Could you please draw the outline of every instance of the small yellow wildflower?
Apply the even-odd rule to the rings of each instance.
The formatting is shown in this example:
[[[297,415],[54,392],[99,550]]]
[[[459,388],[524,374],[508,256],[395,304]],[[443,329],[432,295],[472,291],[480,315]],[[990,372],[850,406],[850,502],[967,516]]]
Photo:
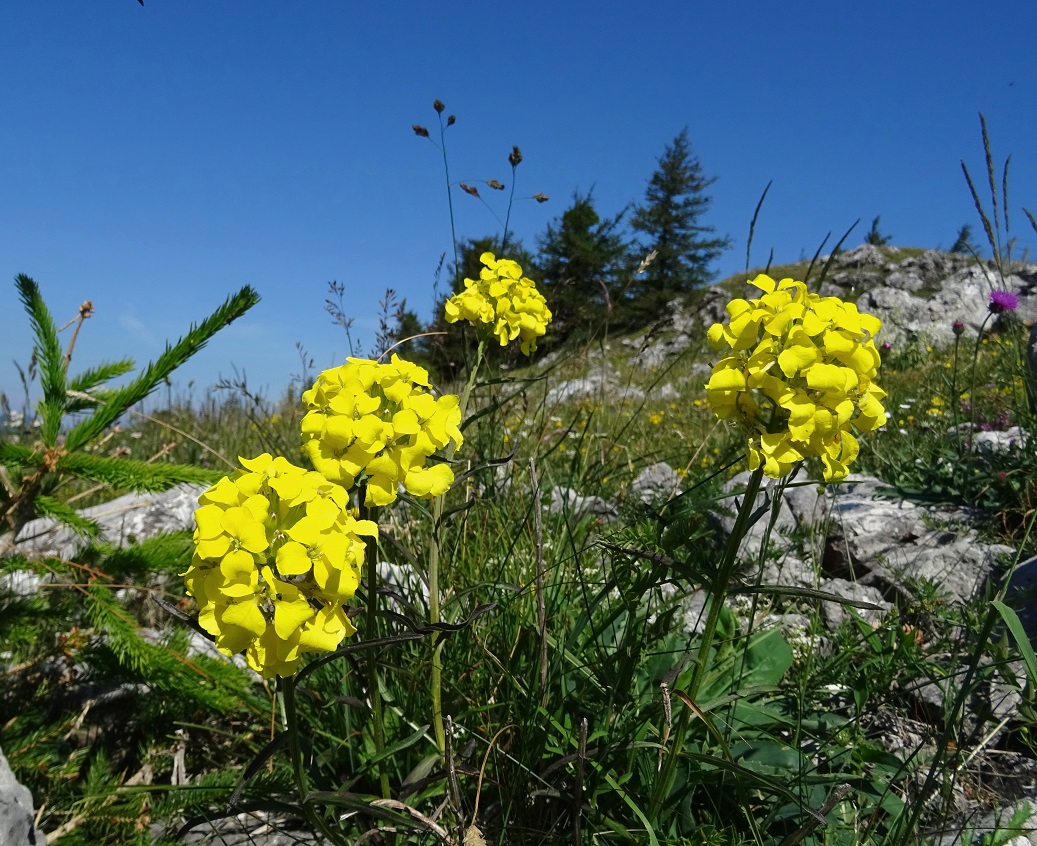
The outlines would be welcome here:
[[[199,603],[199,625],[215,637],[217,649],[228,656],[244,652],[248,665],[264,677],[292,675],[305,653],[334,651],[345,637],[356,632],[342,605],[358,587],[366,545],[362,537],[377,537],[378,529],[372,521],[358,520],[348,505],[348,492],[316,472],[294,466],[285,459],[264,454],[254,459],[239,459],[243,467],[233,479],[225,477],[201,495],[195,517],[195,555],[184,576],[187,592]]]
[[[664,418],[664,412],[655,412],[650,414],[648,418],[649,422],[653,425],[659,425]]]
[[[713,324],[706,334],[713,349],[730,351],[714,366],[706,390],[708,399],[717,417],[737,420],[747,432],[749,466],[753,471],[762,466],[765,474],[776,479],[788,474],[796,464],[808,458],[820,458],[826,482],[844,478],[860,449],[850,427],[867,433],[885,424],[886,416],[881,400],[886,393],[873,382],[881,359],[873,340],[882,323],[876,317],[859,313],[853,304],[807,292],[805,283],[788,278],[778,282],[762,273],[749,283],[764,292],[762,297],[753,300],[735,299],[726,306],[729,322]]]
[[[447,300],[444,309],[447,322],[467,321],[477,328],[489,328],[491,334],[497,337],[502,348],[517,337],[520,341],[522,352],[528,356],[537,348],[537,339],[545,334],[552,315],[543,296],[537,291],[534,281],[523,276],[521,266],[513,260],[495,258],[494,253],[486,252],[479,257],[484,266],[478,280],[464,279],[464,290]]]
[[[445,494],[453,482],[453,472],[445,463],[426,467],[427,458],[452,443],[461,446],[459,398],[455,395],[432,396],[427,370],[393,355],[389,364],[350,357],[345,365],[322,372],[313,387],[301,396],[307,412],[302,421],[303,449],[315,468],[329,479],[350,488],[359,481],[366,482],[366,505],[383,506],[396,500],[400,484],[411,495],[425,499]]]

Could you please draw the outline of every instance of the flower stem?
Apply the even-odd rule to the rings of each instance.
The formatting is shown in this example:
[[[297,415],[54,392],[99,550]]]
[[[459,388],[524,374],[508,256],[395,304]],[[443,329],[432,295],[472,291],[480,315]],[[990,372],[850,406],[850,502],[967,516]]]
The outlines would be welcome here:
[[[372,709],[373,731],[376,753],[379,757],[378,768],[381,793],[383,799],[391,798],[390,787],[386,761],[382,757],[385,747],[383,705],[379,685],[377,656],[372,649],[368,657],[368,686]],[[378,638],[378,595],[377,544],[368,542],[365,549],[367,596],[366,635],[369,640]],[[371,519],[370,510],[366,505],[360,504],[360,519]],[[362,504],[366,495],[366,485],[362,485],[359,491],[359,499]]]
[[[720,617],[725,605],[727,590],[737,562],[737,555],[743,539],[749,528],[763,476],[762,464],[749,477],[733,529],[726,543],[724,555],[714,581],[709,587],[708,611],[697,654],[690,684],[685,694],[694,703],[704,680]],[[650,819],[654,818],[669,793],[692,712],[692,708],[684,707],[681,712],[671,746],[668,751],[659,778],[653,788],[649,814]]]
[[[962,450],[962,440],[960,426],[960,422],[961,400],[959,395],[957,382],[960,346],[960,335],[956,333],[954,343],[952,372],[951,377],[951,391],[950,393],[952,404],[951,410],[954,429],[956,433],[956,443],[958,448],[959,458]]]
[[[456,230],[455,225],[455,219],[452,201],[452,195],[450,178],[449,173],[449,163],[446,148],[445,131],[446,127],[443,122],[442,114],[439,114],[441,144],[440,148],[443,160],[445,174],[448,203],[449,216],[451,229],[451,241],[454,260],[455,275],[459,270]]]
[[[974,443],[976,424],[976,381],[978,366],[978,358],[984,334],[987,325],[992,314],[988,313],[985,318],[979,329],[976,340],[972,364],[971,385],[969,398],[970,408],[970,423],[969,440],[970,444]]]
[[[432,535],[429,552],[428,582],[429,586],[429,621],[434,624],[441,622],[441,607],[439,583],[439,569],[442,548],[441,525],[446,495],[435,498],[432,510],[433,518]],[[441,754],[445,753],[446,742],[442,704],[442,644],[438,631],[432,634],[431,694],[434,728],[437,746]],[[460,399],[459,408],[463,427],[468,403],[475,385],[477,373],[485,352],[486,342],[480,339],[477,351],[477,356]],[[451,444],[446,451],[447,460],[452,459],[455,447]]]
[[[333,844],[345,843],[329,826],[308,800],[309,789],[299,735],[300,728],[295,696],[296,680],[294,676],[280,678],[280,692],[283,717],[288,738],[289,750],[300,805],[306,818],[316,831]]]

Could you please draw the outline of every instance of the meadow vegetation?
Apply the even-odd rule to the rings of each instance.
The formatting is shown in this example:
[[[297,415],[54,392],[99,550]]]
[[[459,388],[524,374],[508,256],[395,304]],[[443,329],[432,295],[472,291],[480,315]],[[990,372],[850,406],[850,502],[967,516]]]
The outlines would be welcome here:
[[[657,367],[638,366],[632,355],[669,331],[626,331],[608,322],[560,346],[533,281],[500,250],[454,288],[443,320],[467,323],[466,366],[432,375],[391,356],[319,375],[306,367],[282,398],[264,398],[240,383],[207,398],[161,396],[170,372],[257,300],[246,288],[123,387],[108,387],[130,369],[121,363],[68,374],[66,352],[38,285],[19,276],[19,291],[38,340],[33,368],[43,400],[24,417],[6,410],[0,442],[3,515],[13,531],[41,513],[79,528],[83,549],[72,559],[29,557],[10,547],[0,559],[1,748],[31,792],[50,844],[169,844],[210,836],[250,814],[293,842],[429,844],[899,844],[929,841],[947,825],[954,791],[982,792],[967,766],[996,720],[963,704],[994,678],[1018,688],[1023,706],[996,742],[1035,754],[1033,695],[1037,666],[1012,612],[992,591],[960,606],[946,602],[938,584],[913,585],[916,604],[900,600],[874,623],[850,607],[838,631],[824,630],[818,591],[748,591],[764,562],[740,555],[741,537],[769,512],[754,510],[756,489],[839,479],[845,469],[877,475],[902,495],[970,506],[989,533],[1029,557],[1037,495],[1037,459],[1029,448],[982,455],[947,430],[1019,427],[1030,445],[1036,429],[1025,327],[1003,308],[979,338],[961,334],[947,350],[913,346],[885,351],[877,374],[853,357],[854,382],[826,387],[832,407],[850,401],[861,453],[849,449],[849,411],[833,423],[819,398],[809,427],[828,439],[795,438],[781,401],[750,415],[740,396],[759,386],[713,382],[721,361],[767,340],[733,331],[707,333]],[[184,482],[207,488],[195,533],[163,535],[117,549],[105,544],[75,509],[130,489],[161,490]],[[904,755],[886,748],[872,721],[878,711],[909,712],[911,684],[935,678],[954,680],[945,713]],[[806,281],[802,288],[725,280],[723,290],[784,313],[816,292],[823,261],[770,268],[771,277]],[[631,494],[639,472],[662,461],[676,470],[677,485],[653,503]],[[349,523],[353,547],[326,567],[356,583],[320,575],[321,549],[308,533],[333,533]],[[853,356],[882,342],[841,303],[853,330]],[[556,490],[600,498],[612,508],[608,519],[563,497],[551,508]],[[867,384],[881,384],[888,420],[868,419]],[[796,638],[762,620],[793,612],[807,621]],[[555,389],[604,371],[611,377],[576,395]],[[197,649],[198,638],[214,639],[238,660]],[[12,587],[27,572],[43,578],[32,593]],[[750,459],[748,488],[727,486]],[[719,511],[735,517],[731,533],[719,529]],[[237,611],[249,601],[259,616],[243,622]],[[550,355],[526,359],[542,338]]]

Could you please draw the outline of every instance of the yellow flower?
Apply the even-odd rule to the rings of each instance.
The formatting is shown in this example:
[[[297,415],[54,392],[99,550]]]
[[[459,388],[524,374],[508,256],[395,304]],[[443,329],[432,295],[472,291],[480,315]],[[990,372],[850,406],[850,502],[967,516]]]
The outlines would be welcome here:
[[[284,458],[265,454],[253,459],[239,458],[243,468],[233,479],[225,477],[201,495],[195,517],[195,556],[184,576],[188,594],[199,604],[199,625],[215,637],[218,650],[230,656],[244,651],[248,665],[265,677],[294,674],[304,653],[335,650],[345,637],[355,632],[342,605],[357,589],[366,546],[363,537],[377,537],[377,527],[372,521],[358,520],[348,504],[348,492],[319,473],[294,466]]]
[[[886,393],[873,382],[881,359],[873,340],[882,323],[875,316],[859,313],[853,303],[809,293],[804,283],[789,278],[778,282],[762,273],[749,283],[762,291],[764,296],[751,300],[733,299],[727,306],[728,322],[713,324],[706,333],[712,348],[726,353],[714,366],[706,389],[708,401],[719,418],[736,420],[747,432],[749,469],[763,468],[765,474],[775,479],[787,475],[797,463],[809,458],[820,459],[826,482],[845,478],[860,446],[850,430],[871,431],[885,424],[887,418],[881,400]]]
[[[523,276],[521,266],[513,260],[495,258],[494,253],[486,252],[479,257],[484,266],[478,280],[464,279],[464,290],[447,300],[444,307],[445,319],[450,323],[466,320],[477,328],[484,328],[497,337],[502,348],[518,337],[523,353],[528,356],[536,349],[538,338],[544,335],[552,316],[545,299],[537,290],[534,281]]]
[[[456,447],[462,445],[460,404],[457,395],[432,396],[427,371],[394,355],[388,364],[350,357],[345,365],[322,372],[313,387],[301,396],[307,411],[302,421],[303,450],[318,472],[350,489],[358,482],[366,483],[365,505],[384,506],[396,500],[399,486],[421,499],[442,495],[451,487],[454,476],[447,464],[427,465],[428,457],[452,443]]]

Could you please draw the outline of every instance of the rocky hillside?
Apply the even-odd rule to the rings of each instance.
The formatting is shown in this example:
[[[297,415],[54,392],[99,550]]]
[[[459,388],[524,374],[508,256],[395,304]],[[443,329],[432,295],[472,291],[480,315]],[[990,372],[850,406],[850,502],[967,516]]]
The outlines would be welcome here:
[[[857,303],[861,311],[872,313],[884,320],[883,341],[897,347],[913,340],[925,344],[945,345],[953,342],[952,325],[959,319],[971,333],[977,332],[988,314],[988,298],[991,290],[1006,290],[1019,296],[1018,316],[1025,321],[1037,321],[1037,264],[1025,262],[1013,263],[1003,281],[994,262],[979,263],[972,256],[939,251],[862,245],[834,257],[819,292],[825,296],[835,295]],[[762,271],[754,270],[728,279],[706,292],[700,302],[685,310],[675,328],[689,331],[725,318],[724,306],[732,293],[744,295],[743,281]],[[789,275],[802,279],[809,265],[805,262],[773,268],[770,274],[778,278]],[[814,280],[828,261],[828,256],[820,258],[811,275]]]

